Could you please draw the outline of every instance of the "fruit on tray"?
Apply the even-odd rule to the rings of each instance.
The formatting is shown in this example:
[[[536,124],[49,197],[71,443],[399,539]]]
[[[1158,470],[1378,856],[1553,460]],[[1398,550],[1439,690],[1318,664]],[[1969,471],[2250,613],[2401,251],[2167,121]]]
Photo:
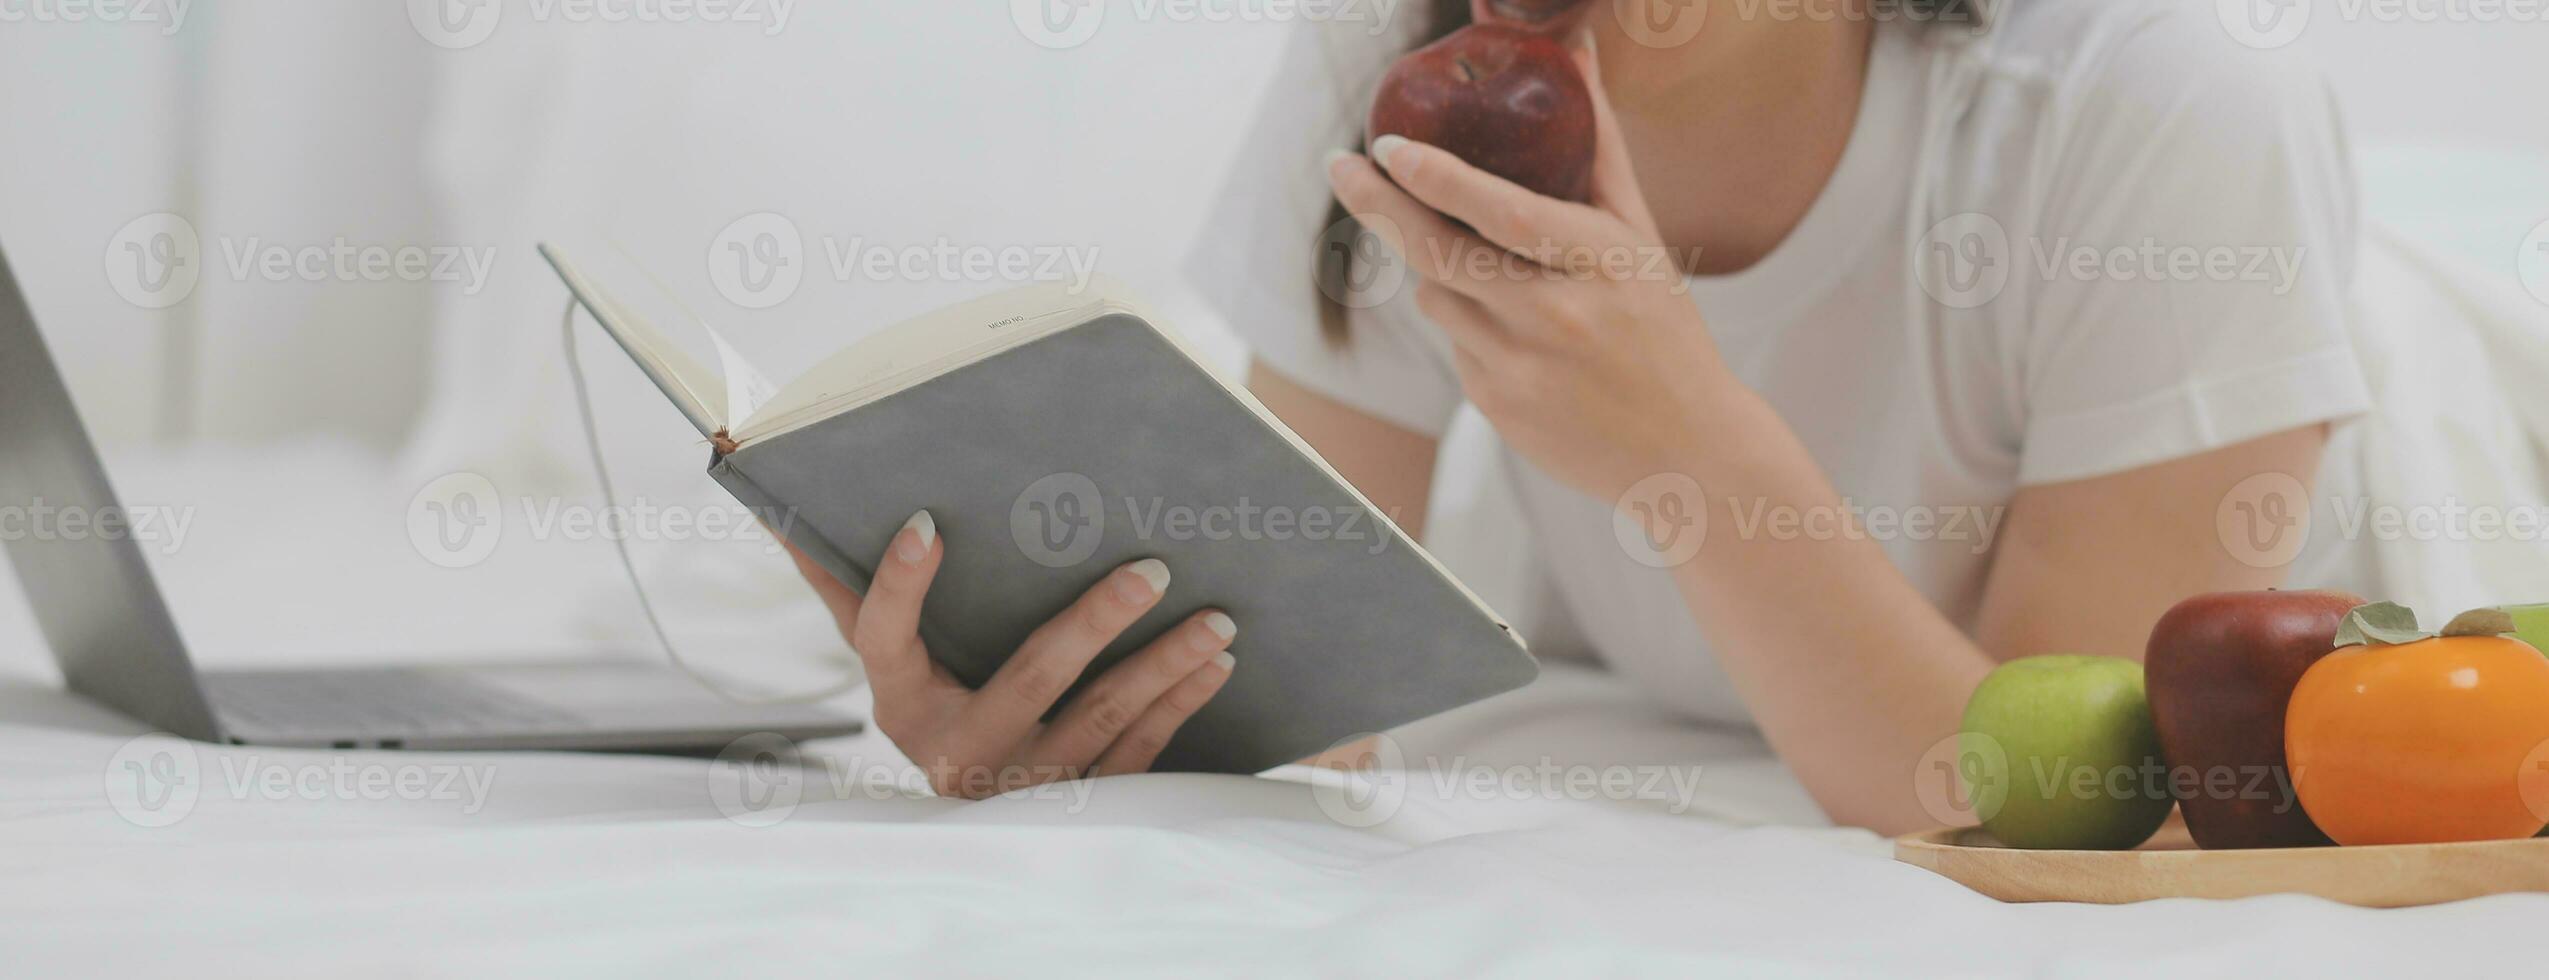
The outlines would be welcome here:
[[[2202,594],[2180,602],[2159,619],[2150,636],[2144,661],[2149,704],[2184,820],[2195,842],[2204,849],[2316,846],[2330,843],[2298,802],[2286,763],[2285,712],[2294,688],[2306,670],[2336,647],[2334,637],[2345,614],[2365,601],[2344,592],[2267,590]]]
[[[1367,121],[1371,139],[1392,134],[1440,148],[1471,164],[1542,195],[1577,202],[1589,201],[1596,132],[1590,91],[1564,43],[1546,35],[1496,22],[1467,26],[1398,60],[1383,78]]]
[[[2317,826],[2342,845],[2432,843],[2529,837],[2549,822],[2549,657],[2511,635],[2515,619],[2501,609],[2480,609],[2456,618],[2439,636],[2419,631],[2413,612],[2388,602],[2350,610],[2339,630],[2339,648],[2313,665],[2296,686],[2287,709],[2286,748],[2302,803]]]
[[[1968,793],[1985,828],[2006,845],[2025,848],[2130,849],[2150,838],[2172,809],[2160,742],[2145,698],[2143,665],[2124,658],[2081,655],[2048,655],[2014,659],[1993,670],[1974,691],[1964,713],[1958,753]]]

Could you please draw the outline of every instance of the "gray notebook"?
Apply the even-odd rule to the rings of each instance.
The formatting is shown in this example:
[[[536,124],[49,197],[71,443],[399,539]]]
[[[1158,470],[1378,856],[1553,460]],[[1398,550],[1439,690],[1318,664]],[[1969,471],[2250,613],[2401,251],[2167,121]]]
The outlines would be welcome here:
[[[1032,286],[938,311],[873,334],[785,385],[730,399],[726,371],[708,371],[554,245],[541,248],[576,298],[713,444],[709,473],[747,507],[794,513],[789,540],[849,586],[864,591],[874,563],[911,513],[929,509],[947,545],[943,565],[925,603],[921,633],[931,652],[959,679],[980,686],[1033,630],[1120,564],[1149,556],[1164,560],[1174,575],[1165,599],[1097,659],[1090,678],[1204,606],[1226,609],[1240,625],[1231,682],[1175,736],[1156,763],[1159,770],[1251,773],[1316,754],[1353,735],[1385,730],[1528,683],[1537,668],[1512,629],[1241,388],[1225,382],[1115,284]]]

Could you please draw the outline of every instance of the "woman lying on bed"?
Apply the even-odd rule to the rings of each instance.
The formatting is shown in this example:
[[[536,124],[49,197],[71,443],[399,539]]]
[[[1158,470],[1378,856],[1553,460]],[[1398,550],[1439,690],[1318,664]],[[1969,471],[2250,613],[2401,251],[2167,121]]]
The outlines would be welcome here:
[[[1926,825],[1910,775],[1983,675],[2004,658],[2061,651],[2138,655],[2158,613],[2189,593],[2301,584],[2383,594],[2370,542],[2320,534],[2294,555],[2277,520],[2318,495],[2358,494],[2367,463],[2343,421],[2374,409],[2349,330],[2357,225],[2347,151],[2323,84],[2288,53],[2240,47],[2206,3],[2043,0],[1775,4],[1728,0],[1594,0],[1561,16],[1594,87],[1599,138],[1590,206],[1534,196],[1436,148],[1378,134],[1367,155],[1317,153],[1353,142],[1362,87],[1337,78],[1336,45],[1300,47],[1277,82],[1208,248],[1225,311],[1257,348],[1249,384],[1262,400],[1412,532],[1422,527],[1441,435],[1464,403],[1492,422],[1547,574],[1594,657],[1694,719],[1756,725],[1834,821],[1893,832]],[[940,547],[923,517],[899,537],[863,601],[812,570],[874,678],[880,727],[922,761],[1133,771],[1230,675],[1231,621],[1207,612],[1124,663],[1047,725],[1037,721],[1103,644],[1158,600],[1166,569],[1127,566],[1053,623],[991,687],[970,692],[927,661],[912,632]],[[1311,286],[1275,271],[1306,267],[1330,194],[1406,260],[1402,287],[1380,295],[1331,285],[1318,317],[1282,317]],[[1617,254],[1672,256],[1673,274],[1542,275],[1521,256]],[[1705,512],[1705,525],[1649,524],[1664,560],[1620,545],[1614,515]],[[1435,34],[1497,10],[1435,2]],[[1341,67],[1368,80],[1393,50]],[[1705,17],[1701,30],[1671,37],[1674,17]]]

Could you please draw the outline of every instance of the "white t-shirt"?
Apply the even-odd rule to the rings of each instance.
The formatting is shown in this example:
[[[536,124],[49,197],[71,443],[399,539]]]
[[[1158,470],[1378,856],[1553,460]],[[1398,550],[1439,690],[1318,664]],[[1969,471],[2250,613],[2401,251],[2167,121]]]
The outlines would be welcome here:
[[[1910,582],[1960,627],[1973,627],[2004,506],[2018,488],[2116,473],[2367,410],[2370,401],[2349,333],[2347,288],[2356,262],[2357,205],[2347,149],[2322,78],[2300,55],[2241,47],[2217,23],[2211,3],[2014,0],[1990,28],[1894,23],[1879,27],[1860,113],[1839,167],[1798,228],[1762,262],[1735,275],[1691,279],[1691,293],[1728,365],[1779,412]],[[1326,147],[1352,146],[1370,82],[1404,39],[1383,37],[1355,51],[1310,31],[1294,46],[1227,195],[1196,278],[1269,367],[1315,390],[1416,431],[1441,435],[1463,401],[1444,336],[1413,308],[1412,288],[1350,318],[1352,344],[1332,350],[1318,336],[1310,269],[1329,194],[1315,161]],[[1559,598],[1598,656],[1667,704],[1699,718],[1740,723],[1749,718],[1668,572],[1638,561],[1618,543],[1612,502],[1583,496],[1509,453],[1507,470]],[[2317,536],[2290,568],[2289,583],[2379,593],[2370,548]],[[1731,505],[1713,500],[1709,533],[1817,533],[1774,512]],[[2340,426],[2314,500],[2343,494],[2360,479],[2357,445]]]

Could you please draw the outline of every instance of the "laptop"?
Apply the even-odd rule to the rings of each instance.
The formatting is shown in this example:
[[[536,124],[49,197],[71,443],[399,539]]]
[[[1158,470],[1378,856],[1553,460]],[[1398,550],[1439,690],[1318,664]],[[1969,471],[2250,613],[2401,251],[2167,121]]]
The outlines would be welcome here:
[[[8,536],[6,551],[70,690],[172,734],[202,741],[276,746],[436,750],[535,749],[713,752],[746,735],[767,732],[803,739],[855,733],[859,720],[821,706],[740,704],[706,690],[673,666],[640,660],[221,671],[197,671],[138,544],[128,535],[19,535]],[[0,507],[78,508],[93,516],[123,513],[4,253],[0,251]]]

